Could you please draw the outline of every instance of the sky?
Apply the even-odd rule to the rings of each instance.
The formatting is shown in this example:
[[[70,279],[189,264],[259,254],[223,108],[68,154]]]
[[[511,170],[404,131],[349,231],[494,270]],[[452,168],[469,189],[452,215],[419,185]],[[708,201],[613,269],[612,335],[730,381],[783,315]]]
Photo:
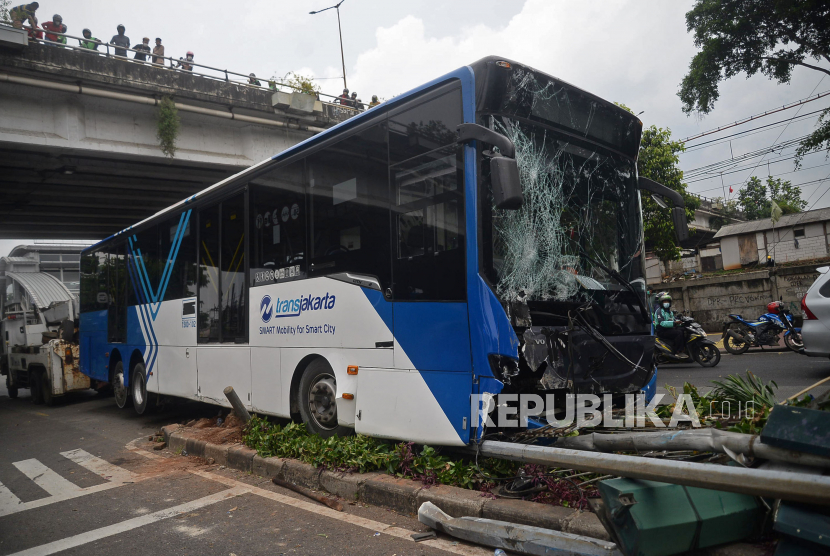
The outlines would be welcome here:
[[[524,63],[611,101],[621,102],[639,114],[645,125],[671,129],[673,138],[682,139],[829,90],[830,76],[804,68],[795,69],[791,84],[780,85],[760,75],[747,79],[743,74],[722,83],[716,108],[704,118],[684,115],[676,92],[696,49],[683,17],[693,4],[687,0],[431,0],[345,0],[340,10],[348,87],[367,103],[373,93],[387,99],[487,55],[497,55]],[[191,49],[197,62],[267,78],[294,72],[315,77],[325,93],[338,94],[343,86],[336,10],[310,15],[310,11],[326,8],[331,0],[251,0],[236,4],[214,0],[167,0],[162,11],[145,4],[96,0],[41,0],[38,15],[41,22],[61,13],[69,34],[78,34],[87,26],[102,41],[111,38],[120,22],[133,43],[161,36],[168,56],[180,57]],[[830,106],[830,96],[797,107],[690,143],[690,150],[680,156],[680,167],[688,173],[697,168],[802,136],[812,131],[818,114],[809,113]],[[830,206],[830,177],[830,162],[823,153],[806,156],[802,170],[795,172],[790,158],[793,148],[725,170],[723,175],[689,177],[689,191],[709,197],[729,197],[728,186],[733,185],[732,198],[751,175],[776,175],[802,186],[803,195],[813,209]],[[805,118],[778,125],[692,150],[696,143],[790,118],[797,114]],[[0,256],[22,241],[0,241]]]

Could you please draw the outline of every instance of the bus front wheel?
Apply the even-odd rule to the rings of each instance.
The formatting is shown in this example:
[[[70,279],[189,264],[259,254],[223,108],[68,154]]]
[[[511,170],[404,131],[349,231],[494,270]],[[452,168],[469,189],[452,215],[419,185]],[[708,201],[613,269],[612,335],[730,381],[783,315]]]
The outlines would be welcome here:
[[[123,362],[119,361],[115,366],[113,373],[112,385],[115,401],[118,408],[123,409],[127,404],[129,396],[127,388],[125,384],[124,369]]]
[[[338,425],[336,402],[336,381],[334,373],[328,363],[321,357],[311,362],[305,370],[300,382],[298,396],[298,403],[301,416],[309,432],[319,435],[324,438],[335,436],[346,436],[352,433],[352,429]]]

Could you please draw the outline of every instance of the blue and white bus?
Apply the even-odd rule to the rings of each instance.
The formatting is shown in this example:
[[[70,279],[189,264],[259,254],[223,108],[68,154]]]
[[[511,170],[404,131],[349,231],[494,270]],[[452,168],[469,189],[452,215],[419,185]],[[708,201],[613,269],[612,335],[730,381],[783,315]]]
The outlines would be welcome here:
[[[320,435],[357,433],[441,445],[466,445],[482,433],[481,420],[471,416],[471,399],[508,393],[633,393],[654,386],[653,339],[645,298],[641,188],[679,202],[668,188],[638,179],[635,166],[643,124],[629,112],[560,80],[512,61],[489,56],[390,100],[208,188],[85,250],[82,255],[80,336],[82,372],[112,385],[119,408],[131,403],[142,414],[154,393],[229,406],[222,389],[231,385],[252,412],[299,419]]]

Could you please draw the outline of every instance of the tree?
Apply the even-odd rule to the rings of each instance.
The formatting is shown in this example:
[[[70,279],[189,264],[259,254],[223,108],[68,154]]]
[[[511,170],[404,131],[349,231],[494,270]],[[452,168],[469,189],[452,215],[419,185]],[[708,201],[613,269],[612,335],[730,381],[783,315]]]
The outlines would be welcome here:
[[[275,83],[277,82],[301,93],[315,96],[323,89],[315,82],[313,77],[300,75],[290,71],[285,77],[281,78],[272,77],[270,81]]]
[[[719,215],[710,217],[709,221],[711,229],[719,229],[725,225],[729,224],[738,215],[739,209],[738,201],[734,199],[725,201],[722,197],[716,197],[712,200],[719,204],[723,207],[718,211]]]
[[[637,161],[638,175],[651,179],[681,193],[685,201],[687,221],[694,221],[695,210],[700,206],[700,199],[686,192],[687,185],[683,181],[683,172],[678,168],[679,160],[678,154],[686,150],[682,142],[671,140],[671,131],[667,128],[658,128],[653,125],[643,131]],[[651,246],[655,254],[662,260],[680,260],[680,248],[677,244],[673,221],[669,208],[662,208],[653,201],[650,195],[643,195],[644,240]],[[614,103],[632,114],[632,109],[621,103]]]
[[[695,45],[701,49],[692,59],[688,74],[683,78],[678,95],[682,101],[684,113],[708,114],[719,97],[718,84],[743,72],[750,76],[760,73],[780,83],[789,83],[795,66],[799,66],[830,75],[830,70],[810,62],[824,60],[830,62],[830,4],[825,0],[696,0],[693,9],[686,13],[687,30],[694,33]],[[830,156],[830,108],[823,113],[813,134],[803,141],[797,152],[797,165],[805,154],[825,148]]]
[[[782,210],[783,214],[790,214],[800,212],[806,208],[807,202],[801,199],[801,190],[790,182],[777,178],[768,177],[765,185],[759,178],[752,176],[738,194],[738,202],[747,219],[751,221],[771,217],[771,201],[774,200]]]
[[[12,23],[10,17],[9,11],[11,4],[11,0],[0,0],[0,22],[10,24]]]

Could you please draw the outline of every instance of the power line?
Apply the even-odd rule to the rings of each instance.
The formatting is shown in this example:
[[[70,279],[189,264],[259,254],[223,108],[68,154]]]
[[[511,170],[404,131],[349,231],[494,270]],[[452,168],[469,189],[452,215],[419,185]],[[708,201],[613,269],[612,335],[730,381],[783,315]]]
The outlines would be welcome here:
[[[796,184],[789,184],[793,187],[798,187],[798,188],[818,182],[824,182],[827,178],[818,179],[800,183]],[[691,194],[698,195],[709,191],[718,190],[722,187],[715,187],[708,189],[699,191],[689,192]]]
[[[830,163],[826,163],[818,165],[802,168],[788,172],[784,172],[770,175],[769,177],[775,178],[793,173],[824,167],[830,165]],[[728,185],[722,184],[720,187],[716,187],[704,190],[701,190],[701,192],[706,191],[710,191],[716,189],[724,189],[728,187],[733,187],[744,182],[736,182]],[[707,179],[713,179],[711,178],[704,178],[700,180],[696,180],[689,182],[683,182],[687,184],[694,183],[698,181],[703,181]],[[717,177],[721,177],[720,173],[718,176],[713,176],[713,178]]]
[[[750,167],[752,163],[739,167],[735,167],[729,171],[718,172],[713,175],[708,175],[705,177],[698,177],[709,173],[697,173],[691,177],[695,178],[699,179],[691,179],[684,182],[688,184],[717,178],[722,176],[740,172]],[[767,163],[773,164],[789,160],[796,158],[796,154],[791,156],[781,157],[770,159]],[[805,154],[805,158],[810,155],[815,154],[821,154],[821,152],[814,152]],[[738,185],[737,183],[731,185]],[[686,177],[684,172],[684,178]]]
[[[779,143],[774,143],[769,147],[758,149],[730,159],[725,159],[699,167],[684,171],[684,175],[692,174],[692,177],[705,174],[718,172],[718,170],[733,167],[738,163],[749,160],[775,152],[782,151],[787,148],[793,147],[809,136],[808,134],[800,137],[792,139]]]
[[[824,97],[830,95],[830,90],[825,92],[796,101],[790,104],[742,119],[727,125],[692,136],[680,140],[680,142],[687,142],[695,139],[722,131],[769,115],[814,101]]]
[[[730,139],[740,135],[749,134],[748,136],[754,135],[757,133],[749,133],[758,130],[769,130],[764,128],[769,128],[799,119],[804,119],[827,109],[823,108],[800,116],[794,116],[791,118],[739,132],[720,138],[714,139],[693,145],[687,147],[683,154],[690,152],[694,152],[703,148],[709,148],[703,145],[708,145],[709,147],[726,142]],[[758,131],[758,133],[762,133],[764,131]]]
[[[746,183],[766,156],[766,154],[764,154],[750,173],[744,181]],[[784,127],[776,138],[773,142],[773,146],[777,142],[789,126],[791,122],[788,122]],[[821,78],[811,93],[811,96],[813,93],[823,81],[826,76],[823,74]],[[795,115],[797,116],[803,107],[803,103],[798,109]]]

